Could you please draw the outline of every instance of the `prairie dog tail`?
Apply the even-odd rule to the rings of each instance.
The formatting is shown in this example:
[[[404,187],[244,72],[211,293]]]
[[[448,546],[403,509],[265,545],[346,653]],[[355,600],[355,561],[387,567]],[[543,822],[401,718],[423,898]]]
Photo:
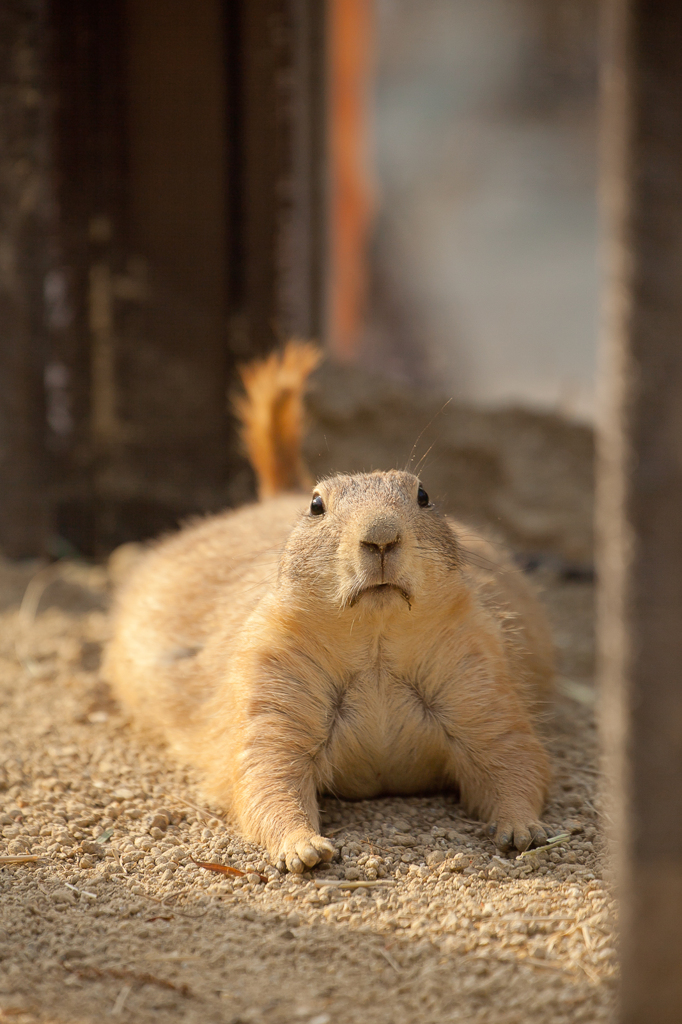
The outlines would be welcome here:
[[[241,424],[241,436],[249,458],[257,476],[259,498],[264,499],[283,492],[306,489],[310,482],[302,460],[303,398],[308,377],[320,361],[322,354],[313,343],[293,340],[288,342],[281,352],[274,352],[264,359],[254,361],[243,366],[239,370],[246,394],[234,397],[234,407]]]

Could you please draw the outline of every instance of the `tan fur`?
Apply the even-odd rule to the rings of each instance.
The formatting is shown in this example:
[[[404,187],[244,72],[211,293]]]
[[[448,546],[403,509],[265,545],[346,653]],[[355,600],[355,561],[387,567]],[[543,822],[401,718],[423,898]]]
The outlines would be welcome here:
[[[302,461],[301,448],[303,425],[302,396],[307,379],[320,361],[321,353],[313,344],[304,342],[288,342],[282,353],[274,352],[264,360],[255,361],[239,368],[246,395],[234,397],[233,404],[242,424],[241,436],[250,460],[257,474],[259,499],[265,499],[282,492],[300,490],[309,487],[311,482]]]
[[[140,721],[165,736],[183,759],[203,769],[209,794],[232,812],[243,834],[267,847],[274,860],[296,872],[332,856],[333,843],[319,834],[318,793],[327,792],[354,799],[448,788],[458,790],[466,810],[494,823],[497,845],[523,848],[546,835],[539,820],[549,777],[548,759],[533,727],[533,716],[549,694],[553,654],[544,618],[525,578],[486,541],[417,501],[419,480],[408,472],[391,471],[323,479],[313,492],[323,498],[325,514],[311,515],[309,497],[284,495],[208,519],[181,531],[142,557],[120,597],[106,669],[118,695]]]

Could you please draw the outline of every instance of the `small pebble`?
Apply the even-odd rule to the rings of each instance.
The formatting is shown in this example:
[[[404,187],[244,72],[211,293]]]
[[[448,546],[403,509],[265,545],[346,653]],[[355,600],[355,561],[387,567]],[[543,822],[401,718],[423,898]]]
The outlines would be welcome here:
[[[50,894],[52,901],[56,904],[72,904],[76,902],[76,895],[73,891],[66,888],[58,888],[54,890]]]
[[[80,845],[84,853],[92,857],[99,858],[106,856],[106,851],[103,844],[88,840],[82,840]]]

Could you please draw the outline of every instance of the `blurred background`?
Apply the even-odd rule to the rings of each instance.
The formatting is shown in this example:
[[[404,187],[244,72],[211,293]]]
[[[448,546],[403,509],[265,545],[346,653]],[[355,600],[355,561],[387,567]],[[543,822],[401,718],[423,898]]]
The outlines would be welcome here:
[[[375,199],[370,244],[369,301],[361,351],[369,358],[410,378],[447,386],[448,393],[477,403],[530,405],[589,420],[594,412],[594,359],[597,311],[596,244],[596,124],[597,4],[592,0],[377,0],[374,6],[374,48],[369,82],[368,163]]]
[[[252,499],[254,480],[239,448],[229,397],[238,385],[237,367],[295,335],[319,339],[329,355],[310,392],[307,455],[313,474],[414,464],[443,507],[492,529],[530,557],[553,555],[587,568],[591,562],[592,431],[597,303],[595,169],[597,2],[591,0],[197,0],[26,0],[0,9],[0,490],[0,547],[9,557],[81,555],[100,558],[121,542],[153,536],[189,516]]]

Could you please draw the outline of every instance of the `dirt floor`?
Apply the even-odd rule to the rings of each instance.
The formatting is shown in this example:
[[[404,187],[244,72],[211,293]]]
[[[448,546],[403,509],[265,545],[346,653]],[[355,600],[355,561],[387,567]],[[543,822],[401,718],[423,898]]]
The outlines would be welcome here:
[[[48,583],[34,626],[22,625],[17,605],[36,566],[4,566],[0,574],[4,610],[0,619],[0,686],[2,713],[0,792],[1,856],[38,855],[38,861],[0,868],[0,1020],[90,1022],[109,1015],[128,1021],[304,1022],[308,1024],[343,1022],[595,1022],[608,1019],[615,983],[613,900],[604,876],[603,850],[596,810],[596,742],[592,705],[592,585],[583,581],[561,581],[554,570],[539,570],[545,598],[555,625],[561,672],[556,714],[546,727],[555,763],[555,784],[546,818],[572,831],[572,839],[555,850],[515,859],[498,857],[479,824],[468,821],[448,796],[325,804],[325,830],[338,844],[339,860],[302,878],[278,875],[259,850],[241,842],[215,808],[204,806],[196,780],[167,762],[162,750],[142,745],[123,720],[98,677],[99,653],[107,631],[108,584],[103,569],[62,564],[57,582]],[[238,866],[246,876],[225,877],[197,866],[192,859]],[[345,890],[347,880],[376,880],[382,884]]]
[[[449,470],[435,485],[454,491],[454,504],[496,526],[526,555],[554,623],[559,669],[555,712],[544,726],[554,761],[555,779],[545,819],[572,835],[552,851],[500,858],[479,823],[468,820],[450,796],[324,803],[323,830],[338,843],[335,862],[301,877],[280,876],[260,850],[242,842],[217,808],[205,806],[197,779],[169,761],[163,750],[139,739],[124,720],[98,673],[101,650],[107,636],[110,583],[104,568],[66,561],[53,566],[0,564],[0,857],[16,859],[0,866],[0,1021],[90,1023],[103,1020],[254,1024],[383,1024],[431,1022],[593,1024],[610,1018],[616,984],[614,905],[605,865],[598,809],[598,777],[593,684],[593,587],[589,577],[591,442],[587,432],[523,414],[473,418],[456,412],[439,434],[441,444],[431,471]],[[318,412],[309,446],[320,464],[394,463],[396,436],[403,448],[424,408],[409,421],[399,403],[378,417],[376,393],[370,389],[346,410],[328,398]],[[374,448],[358,455],[352,432],[374,437]],[[223,874],[200,867],[196,861],[233,866],[245,874]]]

